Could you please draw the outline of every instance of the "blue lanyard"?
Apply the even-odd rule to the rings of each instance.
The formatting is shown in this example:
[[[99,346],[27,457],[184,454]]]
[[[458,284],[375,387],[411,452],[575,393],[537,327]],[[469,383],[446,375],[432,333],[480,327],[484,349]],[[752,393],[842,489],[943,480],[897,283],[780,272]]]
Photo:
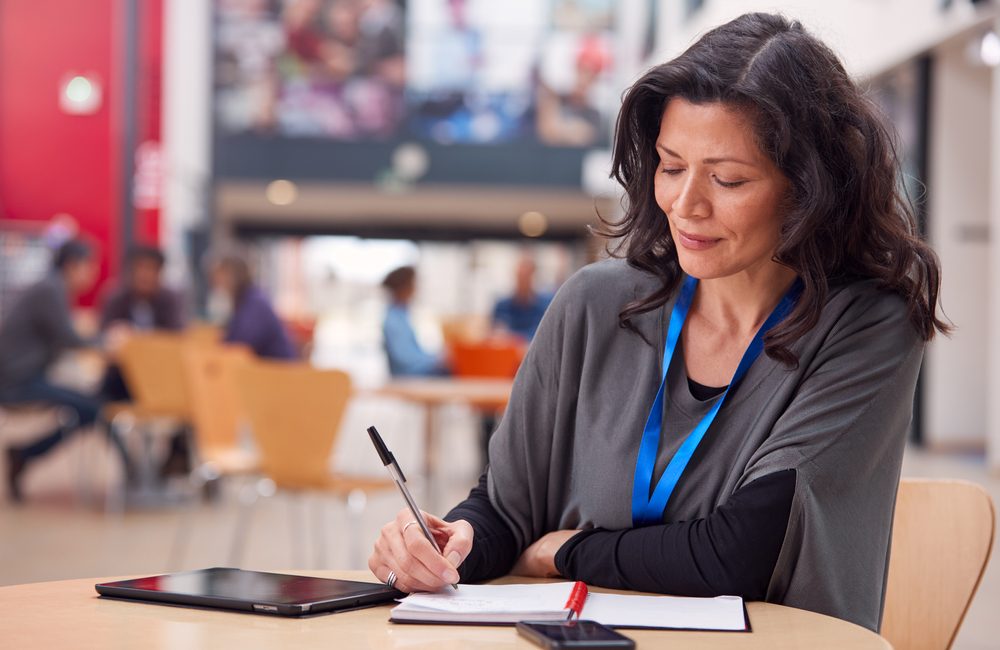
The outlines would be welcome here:
[[[726,390],[685,439],[668,464],[650,496],[650,489],[661,435],[664,407],[666,377],[682,329],[689,311],[698,282],[697,278],[687,276],[671,313],[665,344],[662,369],[662,379],[644,428],[635,470],[632,497],[632,519],[635,527],[661,523],[666,506],[681,476],[698,446],[717,415],[730,391],[740,381],[763,350],[765,334],[791,311],[801,290],[800,281],[796,281],[757,332],[744,354]]]

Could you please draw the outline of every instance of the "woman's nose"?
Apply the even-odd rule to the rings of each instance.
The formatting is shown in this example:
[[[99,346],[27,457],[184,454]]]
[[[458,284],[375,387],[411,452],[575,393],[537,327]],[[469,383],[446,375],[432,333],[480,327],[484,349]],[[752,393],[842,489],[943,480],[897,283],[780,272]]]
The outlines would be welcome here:
[[[697,179],[691,175],[687,179],[671,206],[671,213],[677,217],[687,219],[703,218],[709,215],[710,208]]]

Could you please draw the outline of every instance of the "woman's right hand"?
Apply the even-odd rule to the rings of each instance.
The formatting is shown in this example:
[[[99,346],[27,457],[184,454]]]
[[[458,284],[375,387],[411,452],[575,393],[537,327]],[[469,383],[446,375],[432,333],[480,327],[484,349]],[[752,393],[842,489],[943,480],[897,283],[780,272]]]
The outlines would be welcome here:
[[[395,519],[384,525],[368,563],[371,572],[383,583],[387,582],[390,570],[396,574],[395,588],[406,593],[420,591],[434,592],[459,581],[458,568],[471,551],[473,540],[473,528],[466,520],[448,522],[427,513],[422,514],[443,553],[438,553],[432,544],[427,540],[409,508],[401,509]]]

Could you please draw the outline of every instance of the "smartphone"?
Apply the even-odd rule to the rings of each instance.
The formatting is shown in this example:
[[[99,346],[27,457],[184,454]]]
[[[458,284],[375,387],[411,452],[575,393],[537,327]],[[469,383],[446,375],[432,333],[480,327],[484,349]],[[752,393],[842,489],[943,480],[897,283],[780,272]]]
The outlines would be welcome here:
[[[539,646],[556,649],[631,649],[635,648],[635,641],[595,621],[580,620],[570,621],[521,621],[516,624],[517,632]]]

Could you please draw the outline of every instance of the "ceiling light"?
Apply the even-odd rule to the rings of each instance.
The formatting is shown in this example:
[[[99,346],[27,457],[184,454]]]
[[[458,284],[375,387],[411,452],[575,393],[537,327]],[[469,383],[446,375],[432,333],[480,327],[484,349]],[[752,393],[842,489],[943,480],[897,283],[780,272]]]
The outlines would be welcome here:
[[[298,191],[296,184],[291,181],[283,179],[278,179],[269,183],[265,191],[266,197],[272,204],[282,206],[291,204],[297,199]]]
[[[548,225],[546,216],[540,212],[534,211],[529,211],[522,214],[518,220],[518,227],[523,236],[534,238],[539,237],[546,232]]]

